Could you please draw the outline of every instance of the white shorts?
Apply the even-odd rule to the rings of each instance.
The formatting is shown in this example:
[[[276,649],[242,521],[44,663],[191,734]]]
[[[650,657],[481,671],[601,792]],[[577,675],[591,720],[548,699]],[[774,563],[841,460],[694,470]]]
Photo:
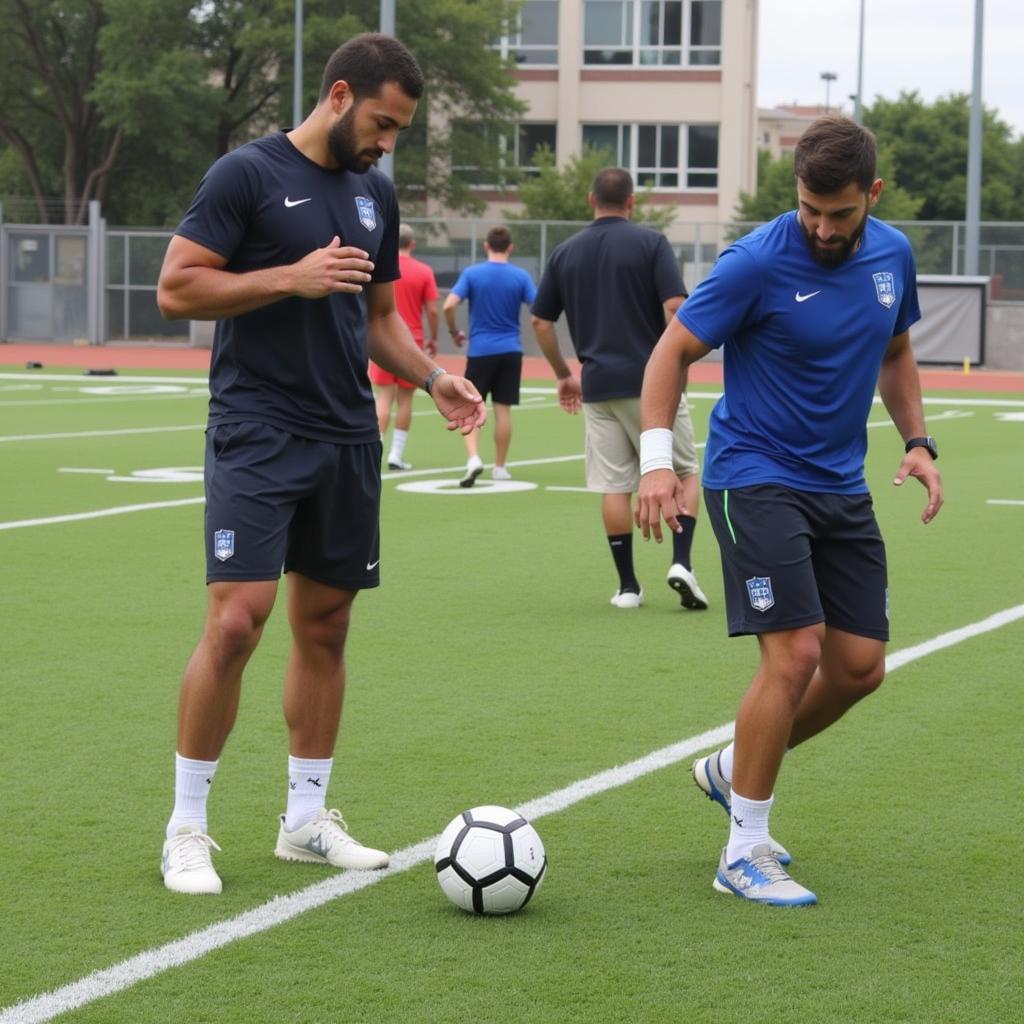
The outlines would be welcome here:
[[[588,489],[602,493],[634,493],[639,487],[640,398],[623,398],[583,404],[586,427],[586,476]],[[700,471],[696,456],[693,430],[686,395],[680,397],[679,407],[673,429],[673,462],[675,471],[680,478],[693,475]]]

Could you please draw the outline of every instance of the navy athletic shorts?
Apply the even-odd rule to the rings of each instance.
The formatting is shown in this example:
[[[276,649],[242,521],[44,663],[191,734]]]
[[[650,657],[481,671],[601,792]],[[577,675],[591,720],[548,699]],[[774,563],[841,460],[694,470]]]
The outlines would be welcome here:
[[[379,515],[382,447],[380,441],[364,444],[337,444],[305,438],[261,422],[232,422],[207,428],[205,461],[207,581],[278,580],[282,572],[295,571],[325,585],[352,591],[379,585]]]
[[[848,495],[807,492],[772,484],[722,491],[705,489],[705,503],[721,552],[729,634],[735,636],[793,629],[820,623],[858,635],[885,641],[889,639],[887,569],[885,550],[869,494]]]
[[[520,400],[520,385],[523,357],[521,352],[510,352],[495,355],[468,357],[465,375],[476,387],[485,401],[490,394],[492,401],[505,405],[518,405]]]

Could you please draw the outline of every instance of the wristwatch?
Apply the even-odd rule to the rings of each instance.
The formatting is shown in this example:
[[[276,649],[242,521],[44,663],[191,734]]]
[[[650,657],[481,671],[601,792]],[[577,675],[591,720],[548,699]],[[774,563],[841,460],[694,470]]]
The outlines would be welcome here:
[[[919,447],[923,447],[927,449],[933,460],[937,460],[938,456],[937,447],[934,437],[929,436],[910,438],[906,443],[905,452],[909,453],[914,448]]]

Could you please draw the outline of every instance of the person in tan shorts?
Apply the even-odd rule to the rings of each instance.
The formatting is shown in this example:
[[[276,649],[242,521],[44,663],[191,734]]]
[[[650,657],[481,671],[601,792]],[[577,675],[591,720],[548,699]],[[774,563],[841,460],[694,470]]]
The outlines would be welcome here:
[[[539,345],[556,374],[560,404],[571,414],[584,410],[586,425],[586,472],[588,489],[602,494],[602,519],[620,582],[610,604],[623,609],[640,608],[645,596],[634,570],[632,543],[633,518],[631,500],[640,482],[640,394],[647,360],[666,325],[687,295],[677,262],[663,234],[629,223],[634,201],[632,176],[621,168],[605,168],[595,177],[589,199],[595,218],[589,226],[554,249],[544,271],[532,309],[532,321]],[[699,480],[693,430],[686,399],[682,398],[673,431],[673,462],[684,493],[667,581],[687,610],[707,609],[708,602],[692,570],[690,555],[699,501]],[[560,352],[553,324],[565,310],[574,349],[582,364],[581,380],[575,379]]]

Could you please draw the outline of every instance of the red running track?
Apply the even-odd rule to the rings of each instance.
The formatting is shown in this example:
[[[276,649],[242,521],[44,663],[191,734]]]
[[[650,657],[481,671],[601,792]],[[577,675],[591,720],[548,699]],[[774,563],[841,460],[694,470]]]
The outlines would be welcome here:
[[[179,345],[121,345],[87,346],[51,343],[0,343],[0,363],[22,368],[29,362],[41,362],[45,368],[78,369],[110,369],[209,370],[210,350]],[[966,374],[961,369],[937,369],[921,368],[922,387],[929,390],[967,390],[981,392],[1024,392],[1024,372],[975,369]],[[692,383],[722,384],[721,363],[696,363],[691,369],[689,378]],[[525,357],[523,367],[523,378],[553,380],[553,372],[542,357]],[[464,356],[442,354],[437,361],[449,371],[460,372],[464,366]],[[571,365],[578,373],[578,364],[572,361]]]

